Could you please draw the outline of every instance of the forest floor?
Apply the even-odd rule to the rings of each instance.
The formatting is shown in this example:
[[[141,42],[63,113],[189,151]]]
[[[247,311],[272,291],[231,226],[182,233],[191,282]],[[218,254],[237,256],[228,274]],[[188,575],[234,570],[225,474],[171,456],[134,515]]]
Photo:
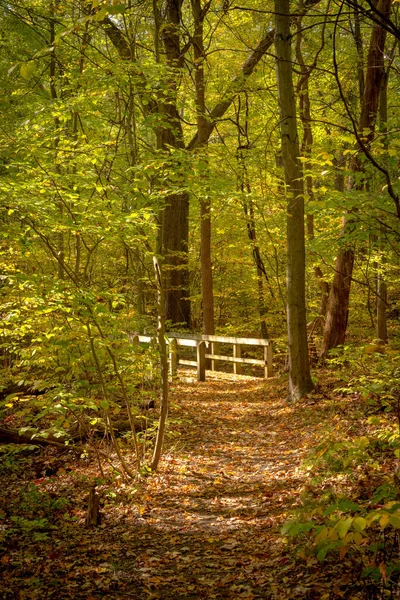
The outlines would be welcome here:
[[[326,481],[316,485],[303,461],[325,431],[334,427],[338,406],[329,400],[332,389],[329,379],[303,402],[291,405],[286,402],[287,382],[282,378],[268,380],[221,374],[199,384],[190,372],[184,372],[171,389],[170,432],[159,471],[156,475],[143,478],[133,486],[115,477],[113,484],[98,485],[101,502],[101,521],[99,527],[91,529],[84,527],[89,489],[99,475],[95,461],[78,460],[71,454],[48,448],[33,457],[16,457],[0,473],[0,527],[3,531],[0,564],[0,598],[9,600],[82,599],[188,600],[205,599],[255,600],[304,598],[326,600],[334,598],[368,598],[359,586],[359,572],[337,559],[321,563],[316,558],[296,559],[280,530],[284,522],[302,508],[306,497],[316,497],[331,485]],[[346,410],[345,401],[338,400],[342,414]]]

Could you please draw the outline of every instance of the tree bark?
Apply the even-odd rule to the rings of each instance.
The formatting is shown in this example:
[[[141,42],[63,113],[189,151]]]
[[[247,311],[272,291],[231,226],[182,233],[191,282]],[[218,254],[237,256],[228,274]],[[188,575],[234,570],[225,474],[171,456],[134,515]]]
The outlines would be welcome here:
[[[321,355],[325,356],[331,348],[344,344],[347,329],[351,282],[354,263],[354,247],[345,244],[339,251],[336,259],[334,280],[331,289],[328,308],[328,313],[324,331]],[[385,74],[384,63],[384,52],[386,36],[386,30],[379,21],[374,26],[371,34],[367,62],[367,70],[365,80],[364,95],[362,101],[360,118],[357,129],[360,137],[364,140],[364,145],[369,145],[373,138],[378,110],[381,86]],[[363,168],[359,151],[352,160],[351,168],[354,173],[363,173]],[[389,16],[391,0],[378,0],[377,7],[379,11]],[[344,217],[343,229],[344,235],[350,235],[355,225],[350,217]],[[362,190],[363,184],[358,183],[356,187]]]
[[[203,320],[203,333],[207,335],[213,335],[215,331],[214,326],[214,306],[211,249],[211,202],[207,196],[208,184],[208,177],[207,168],[200,175],[204,181],[203,186],[205,194],[200,200],[201,271]],[[194,22],[193,46],[195,70],[194,76],[195,82],[197,125],[198,149],[206,151],[208,139],[208,125],[206,113],[204,68],[205,54],[203,35],[205,11],[201,7],[201,0],[191,0],[192,11]],[[203,158],[207,161],[207,155]]]
[[[189,227],[188,223],[189,207],[189,196],[187,192],[169,194],[160,212],[159,219],[159,237],[158,248],[163,257],[163,267],[166,319],[173,324],[182,324],[190,329],[191,322],[189,292],[188,245]],[[164,26],[161,33],[167,65],[170,71],[164,82],[165,87],[156,99],[148,97],[145,77],[138,68],[134,75],[139,94],[146,95],[145,111],[149,115],[159,114],[159,118],[154,128],[158,149],[171,156],[171,149],[181,150],[185,148],[182,126],[177,105],[177,74],[184,64],[180,46],[181,4],[179,0],[166,0],[164,8]],[[123,34],[123,31],[108,17],[102,22],[104,30],[118,52],[121,59],[135,63],[132,46]],[[156,55],[159,47],[158,33],[160,29],[158,21],[159,14],[157,8],[156,23]]]
[[[311,106],[309,90],[309,79],[313,69],[315,68],[318,54],[315,58],[314,63],[308,68],[304,61],[301,48],[302,38],[302,17],[300,17],[297,22],[296,58],[301,70],[300,79],[297,86],[297,91],[299,98],[299,113],[303,128],[303,138],[301,148],[301,153],[305,160],[304,167],[307,173],[305,180],[305,190],[308,201],[312,201],[314,197],[311,157],[313,142],[313,135],[311,123]],[[319,265],[314,265],[314,274],[321,292],[319,315],[325,317],[327,309],[330,287],[328,283],[324,278],[322,271]],[[314,214],[307,214],[307,236],[311,242],[314,238]]]
[[[166,320],[176,325],[181,323],[190,329],[191,323],[191,315],[189,294],[188,249],[189,226],[188,222],[189,212],[189,196],[187,192],[170,194],[167,198],[162,217],[161,230],[161,249],[162,247]],[[167,63],[170,73],[165,83],[166,87],[165,94],[158,97],[158,111],[168,125],[159,127],[158,148],[170,154],[170,148],[183,150],[185,148],[182,126],[177,105],[177,76],[183,65],[183,57],[180,45],[181,11],[181,0],[166,0],[164,7],[164,25],[162,29],[162,39]]]
[[[289,384],[290,400],[297,401],[314,388],[310,373],[308,352],[305,293],[305,260],[304,193],[303,178],[300,161],[300,156],[296,117],[296,105],[293,82],[289,0],[275,0],[275,22],[276,34],[275,38],[276,64],[280,118],[281,139],[287,197],[287,313],[289,354]]]

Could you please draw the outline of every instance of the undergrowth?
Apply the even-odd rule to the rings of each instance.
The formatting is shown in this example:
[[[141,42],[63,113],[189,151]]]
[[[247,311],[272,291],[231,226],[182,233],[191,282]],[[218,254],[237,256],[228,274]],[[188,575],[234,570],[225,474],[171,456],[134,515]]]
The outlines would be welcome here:
[[[400,593],[400,489],[399,467],[400,447],[400,352],[389,346],[383,355],[370,351],[370,346],[357,348],[350,346],[335,350],[328,363],[338,377],[338,383],[329,400],[332,410],[332,420],[322,433],[319,442],[302,466],[309,474],[309,484],[302,492],[302,506],[295,518],[286,522],[281,531],[297,561],[309,563],[314,561],[336,563],[339,568],[351,565],[353,576],[352,585],[347,584],[347,589],[338,590],[338,596],[348,597],[348,589],[362,591],[362,597],[370,599],[398,598]]]

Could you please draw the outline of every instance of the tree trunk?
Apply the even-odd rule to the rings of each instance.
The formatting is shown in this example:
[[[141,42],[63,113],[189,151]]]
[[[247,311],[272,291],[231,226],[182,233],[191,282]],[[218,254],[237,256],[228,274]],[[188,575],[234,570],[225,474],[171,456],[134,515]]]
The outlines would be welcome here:
[[[201,245],[201,270],[202,292],[203,324],[203,334],[214,335],[214,307],[211,250],[211,203],[207,197],[208,181],[208,173],[206,169],[200,175],[204,181],[203,186],[206,196],[200,199],[200,223]],[[191,0],[192,11],[195,29],[193,37],[193,46],[195,71],[194,75],[195,83],[197,123],[198,149],[206,151],[207,143],[209,139],[206,114],[204,69],[205,53],[203,35],[203,27],[205,12],[201,7],[201,0]]]
[[[313,134],[311,124],[311,107],[309,91],[309,79],[312,72],[316,65],[317,56],[311,66],[307,67],[304,61],[301,48],[302,38],[302,16],[297,21],[296,59],[301,69],[301,74],[297,89],[299,100],[300,117],[303,127],[303,139],[301,149],[301,153],[305,160],[304,167],[307,173],[305,180],[306,195],[309,201],[313,200],[314,196],[311,158],[313,142]],[[327,311],[327,307],[330,289],[328,282],[325,280],[321,269],[319,265],[314,265],[314,274],[321,291],[321,295],[319,315],[325,317]],[[311,242],[314,238],[314,214],[307,214],[307,236]]]
[[[188,223],[189,209],[189,196],[187,192],[171,194],[167,199],[162,218],[161,231],[165,300],[165,315],[167,320],[174,324],[183,324],[190,329],[191,322],[189,292],[188,251],[188,245],[189,227]],[[168,126],[162,125],[159,131],[159,149],[169,153],[170,148],[184,150],[184,142],[182,126],[177,105],[177,74],[183,65],[183,57],[180,46],[181,4],[180,0],[166,0],[164,8],[164,25],[162,29],[162,39],[167,63],[170,73],[165,83],[165,94],[158,97],[158,111],[163,117]]]
[[[257,276],[257,300],[260,323],[260,334],[262,338],[268,339],[268,331],[266,321],[266,317],[268,312],[264,295],[264,278],[273,299],[276,299],[262,258],[257,236],[253,201],[251,196],[252,190],[246,162],[246,149],[250,149],[250,141],[248,132],[249,120],[249,110],[248,95],[245,91],[245,120],[243,126],[240,121],[241,115],[241,96],[238,97],[238,107],[236,112],[237,138],[238,147],[236,156],[238,164],[238,189],[242,192],[243,196],[242,202],[248,237],[251,245],[251,249]]]
[[[328,308],[328,313],[324,333],[321,355],[325,356],[331,348],[344,344],[348,319],[348,313],[351,282],[354,263],[354,248],[347,246],[340,248],[336,260],[334,280],[331,289]],[[367,145],[372,141],[374,133],[382,81],[385,74],[384,63],[384,51],[386,36],[386,30],[376,21],[371,34],[367,63],[367,69],[359,123],[357,130]],[[391,0],[378,0],[377,9],[385,15],[389,15]],[[358,152],[351,163],[352,170],[359,173],[364,172]],[[354,226],[352,219],[344,217],[343,234],[350,234]],[[363,184],[358,184],[361,190]]]
[[[287,310],[289,357],[289,388],[291,400],[297,401],[314,388],[310,373],[308,351],[305,294],[305,260],[304,193],[296,118],[296,105],[293,82],[291,47],[289,0],[275,0],[275,37],[276,63],[280,117],[281,138],[286,188],[288,198],[287,211],[287,251],[288,255],[287,278]]]
[[[388,338],[386,309],[387,311],[387,286],[384,278],[382,266],[385,262],[384,247],[385,247],[383,226],[381,224],[379,236],[380,258],[380,265],[378,266],[377,283],[377,330],[376,335],[378,339],[387,344]],[[381,88],[379,108],[379,122],[380,130],[384,135],[383,145],[386,151],[388,146],[387,131],[388,110],[387,109],[387,90],[390,70],[388,66],[385,72]],[[393,48],[391,61],[395,53]]]
[[[162,231],[160,232],[159,247],[163,254],[163,271],[165,279],[166,319],[174,323],[184,323],[190,328],[189,274],[187,266],[189,194],[174,194],[167,198],[166,205],[160,217]],[[192,151],[201,146],[209,139],[216,125],[230,107],[234,99],[243,88],[244,84],[273,43],[275,32],[272,30],[265,33],[259,43],[244,62],[240,71],[222,95],[222,99],[216,103],[205,119],[203,132],[198,130],[185,149]],[[158,149],[184,148],[182,127],[176,102],[176,77],[169,78],[167,85],[168,96],[156,100],[150,99],[146,87],[146,80],[141,71],[134,70],[138,91],[146,95],[146,110],[148,114],[159,113],[167,125],[156,128],[157,142]],[[162,30],[162,36],[167,64],[172,71],[183,67],[183,57],[180,46],[181,8],[181,0],[166,0],[163,11],[163,27],[161,27],[161,16],[157,3],[153,0],[153,7],[155,11],[156,31],[156,55],[159,54],[158,32]],[[107,17],[101,22],[105,32],[123,60],[133,61],[132,45],[114,21]],[[318,4],[319,0],[305,0],[304,11]]]
[[[157,332],[157,338],[160,355],[161,369],[161,391],[160,414],[156,440],[151,463],[151,467],[152,471],[156,471],[160,462],[165,435],[169,408],[169,389],[168,380],[169,368],[167,348],[165,336],[165,314],[164,310],[165,304],[164,300],[163,279],[159,264],[154,256],[154,266],[158,296],[157,299],[158,323]]]
[[[156,25],[155,30],[156,60],[159,53],[159,41],[158,36],[161,29],[166,61],[170,72],[164,81],[164,88],[158,96],[157,100],[150,98],[146,89],[146,79],[141,71],[133,71],[138,92],[146,96],[145,112],[148,116],[158,115],[154,129],[157,141],[157,149],[171,156],[171,149],[184,150],[183,131],[177,107],[177,72],[183,67],[183,58],[180,47],[181,5],[180,0],[166,0],[163,15],[164,20],[162,30],[160,26],[161,16],[155,2],[154,4]],[[189,228],[188,224],[189,204],[189,195],[185,192],[169,194],[160,212],[160,222],[158,248],[163,257],[163,266],[166,319],[173,324],[183,324],[190,329],[190,313],[188,259],[188,242]],[[114,21],[107,17],[102,23],[106,34],[114,45],[122,59],[129,61],[135,66],[132,45]]]
[[[338,346],[344,344],[348,319],[349,300],[352,274],[354,262],[354,251],[352,248],[344,249],[340,250],[337,257],[335,267],[335,273],[331,288],[327,317],[324,331],[322,355],[325,355],[327,350]],[[345,227],[348,225],[345,221]]]

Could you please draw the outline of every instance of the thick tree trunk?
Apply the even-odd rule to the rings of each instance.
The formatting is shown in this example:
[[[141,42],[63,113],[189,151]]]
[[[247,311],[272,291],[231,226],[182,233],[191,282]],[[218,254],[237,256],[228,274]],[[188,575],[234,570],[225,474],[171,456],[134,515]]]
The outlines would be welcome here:
[[[324,330],[323,345],[323,354],[329,349],[344,344],[348,319],[348,315],[350,291],[354,260],[354,251],[351,247],[344,250],[340,250],[337,257],[335,267],[335,275],[332,283],[327,316]]]
[[[276,29],[275,46],[277,59],[276,63],[280,117],[282,151],[288,200],[287,211],[287,248],[288,256],[287,279],[287,311],[289,354],[289,384],[290,398],[295,401],[301,398],[314,388],[310,373],[308,351],[305,294],[305,260],[304,193],[296,118],[296,104],[293,84],[289,0],[275,0],[275,23]]]
[[[201,7],[201,0],[191,0],[192,11],[195,28],[193,38],[193,44],[195,71],[194,75],[195,81],[197,123],[198,149],[206,151],[207,143],[209,138],[205,99],[205,88],[204,69],[205,53],[203,35],[203,27],[205,12]],[[211,204],[209,198],[203,197],[200,201],[200,224],[201,246],[201,271],[202,293],[203,323],[203,334],[214,335],[214,306],[211,249]],[[208,182],[208,173],[204,172],[201,176],[204,181],[203,188],[207,196]]]
[[[160,233],[159,247],[164,256],[163,270],[165,279],[166,318],[174,323],[183,322],[190,326],[189,276],[187,265],[189,195],[185,193],[169,196],[160,219],[167,230]],[[185,149],[192,152],[208,141],[217,123],[230,108],[234,99],[240,91],[274,41],[275,31],[266,32],[258,44],[244,62],[239,74],[234,78],[222,97],[209,112],[204,122],[204,131],[197,131]],[[177,148],[184,149],[182,128],[176,102],[176,77],[166,82],[169,96],[161,100],[150,99],[146,86],[146,79],[138,68],[134,73],[139,93],[146,96],[146,110],[148,114],[160,114],[168,126],[156,128],[158,149]],[[160,12],[155,2],[152,2],[156,12],[156,55],[159,54],[158,33],[161,29],[167,65],[172,69],[183,68],[183,57],[180,46],[181,8],[181,0],[166,0],[163,11],[163,28],[160,22]],[[123,60],[134,61],[132,46],[116,23],[108,17],[101,22],[105,32]],[[319,0],[305,0],[304,11],[318,4]],[[176,233],[175,228],[180,228],[179,236]]]
[[[189,292],[188,252],[188,245],[189,227],[188,223],[189,209],[189,194],[185,192],[172,194],[167,198],[162,218],[161,230],[165,299],[165,309],[166,319],[173,324],[183,324],[190,329],[191,323]],[[172,148],[184,150],[184,142],[182,126],[177,106],[177,74],[183,65],[183,57],[180,46],[181,4],[180,0],[166,0],[164,7],[164,25],[162,29],[162,38],[167,64],[170,70],[170,74],[166,82],[166,96],[159,96],[158,107],[158,112],[164,116],[167,126],[163,125],[159,132],[159,149],[168,152]]]
[[[351,281],[354,263],[354,249],[348,246],[339,249],[336,261],[334,279],[331,289],[328,308],[328,313],[324,333],[321,355],[325,356],[330,349],[344,343],[347,328]],[[386,31],[378,22],[374,25],[371,35],[367,63],[367,69],[358,130],[360,135],[368,145],[373,138],[378,110],[381,85],[385,74],[384,63],[384,51],[386,36]],[[377,9],[385,15],[390,15],[391,0],[378,0]],[[352,170],[359,173],[363,171],[358,153],[352,161]],[[344,218],[344,233],[349,234],[354,226],[352,219]]]
[[[163,258],[163,269],[165,293],[165,309],[167,321],[173,324],[183,324],[189,328],[191,323],[189,291],[188,254],[188,231],[189,197],[187,193],[171,195],[167,199],[167,204],[162,212],[161,235],[161,251]]]
[[[188,259],[188,242],[189,228],[188,224],[189,204],[189,196],[187,192],[169,194],[160,213],[160,226],[158,248],[163,257],[163,265],[166,319],[173,324],[183,324],[190,329],[190,313]],[[171,149],[184,150],[183,131],[177,105],[177,74],[184,64],[180,46],[181,4],[179,0],[166,0],[163,13],[162,41],[164,46],[166,62],[171,74],[164,81],[165,87],[155,100],[149,97],[146,87],[146,80],[141,71],[134,71],[136,87],[139,93],[146,97],[145,109],[147,114],[158,117],[154,128],[157,141],[157,149],[169,154]],[[134,65],[134,58],[132,45],[114,21],[107,17],[103,22],[104,30],[123,60],[128,60]],[[159,54],[160,13],[155,5],[157,13],[155,17],[156,25],[155,37],[156,55]]]

